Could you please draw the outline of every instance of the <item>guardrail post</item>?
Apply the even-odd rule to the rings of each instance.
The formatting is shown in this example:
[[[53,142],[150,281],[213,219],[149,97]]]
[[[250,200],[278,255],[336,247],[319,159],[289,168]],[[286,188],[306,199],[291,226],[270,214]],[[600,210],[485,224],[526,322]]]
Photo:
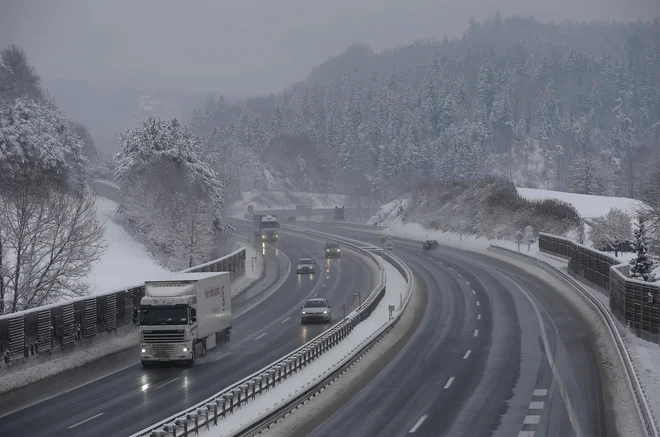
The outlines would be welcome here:
[[[206,417],[205,418],[205,422],[206,428],[208,431],[209,427],[209,413],[210,409],[207,407],[202,407],[197,410],[197,417],[202,416]],[[198,429],[199,429],[199,425],[197,422],[197,418],[196,420],[196,428],[197,432],[195,433],[199,434]]]
[[[172,424],[167,424],[163,426],[163,430],[168,433],[172,433],[172,437],[177,437],[177,426],[176,424],[170,425]]]
[[[238,410],[239,408],[240,410],[242,401],[241,396],[242,391],[240,388],[236,388],[232,390],[235,400],[237,397],[237,401],[236,404]]]
[[[256,396],[256,392],[255,389],[256,383],[254,379],[253,379],[249,381],[248,382],[248,388],[250,391],[251,399],[254,400]]]

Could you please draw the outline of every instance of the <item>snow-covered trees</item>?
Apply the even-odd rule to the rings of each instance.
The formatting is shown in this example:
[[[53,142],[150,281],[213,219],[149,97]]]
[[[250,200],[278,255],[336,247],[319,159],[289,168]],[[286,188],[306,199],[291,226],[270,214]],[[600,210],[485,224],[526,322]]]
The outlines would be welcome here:
[[[610,179],[614,176],[608,173],[608,169],[601,159],[597,156],[590,155],[586,155],[575,159],[573,163],[571,186],[571,191],[579,194],[598,195],[605,195],[609,194]]]
[[[121,138],[119,145],[122,149],[116,157],[117,163],[115,178],[121,188],[120,210],[135,227],[154,243],[162,253],[163,261],[168,267],[176,269],[190,266],[208,261],[216,250],[223,250],[217,246],[227,228],[222,216],[224,201],[223,186],[216,171],[202,159],[202,149],[199,139],[175,119],[168,122],[155,116],[144,121],[141,128],[127,131]]]
[[[378,54],[366,48],[352,49],[315,69],[306,81],[294,85],[281,94],[229,104],[223,99],[211,101],[194,115],[195,130],[206,142],[216,128],[213,144],[241,146],[260,159],[286,188],[305,190],[338,190],[354,194],[377,181],[384,192],[399,193],[430,180],[461,180],[493,174],[506,175],[522,186],[565,189],[570,187],[578,192],[638,196],[639,174],[649,172],[638,165],[640,152],[660,147],[660,129],[652,126],[660,117],[660,95],[657,91],[660,67],[660,22],[629,24],[569,24],[550,26],[525,18],[494,18],[482,26],[474,24],[461,40],[419,43]],[[254,176],[264,185],[271,182],[262,171]],[[627,40],[634,33],[639,43],[633,48]],[[304,170],[298,163],[299,155],[305,162]],[[527,44],[541,35],[539,44]]]
[[[4,69],[10,59],[12,88],[10,93],[0,96],[0,198],[0,315],[58,301],[64,298],[84,295],[89,289],[84,280],[104,249],[104,229],[96,215],[95,199],[86,186],[87,171],[82,142],[69,123],[52,103],[41,100],[33,100],[20,94],[35,94],[38,90],[38,78],[30,68],[20,62],[22,52],[13,49],[3,53]],[[16,80],[25,79],[24,83],[17,85]]]
[[[637,227],[635,230],[634,235],[633,246],[636,253],[636,257],[630,261],[630,277],[636,279],[644,281],[650,281],[650,276],[653,270],[654,263],[649,254],[649,245],[647,237],[647,231],[645,225],[645,221],[643,216],[639,214]]]
[[[599,248],[604,246],[613,245],[616,241],[620,242],[629,241],[632,237],[631,217],[623,210],[616,208],[612,208],[607,214],[602,217],[596,219],[591,227],[590,238],[594,245]]]

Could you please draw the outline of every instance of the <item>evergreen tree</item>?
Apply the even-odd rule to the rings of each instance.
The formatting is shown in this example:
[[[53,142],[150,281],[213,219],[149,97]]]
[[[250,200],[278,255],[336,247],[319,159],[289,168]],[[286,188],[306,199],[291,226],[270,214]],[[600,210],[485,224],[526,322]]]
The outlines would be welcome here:
[[[630,261],[630,277],[639,280],[646,281],[650,281],[650,275],[653,269],[654,264],[648,252],[649,246],[644,218],[641,214],[638,217],[638,225],[634,232],[634,237],[633,246],[637,257]]]

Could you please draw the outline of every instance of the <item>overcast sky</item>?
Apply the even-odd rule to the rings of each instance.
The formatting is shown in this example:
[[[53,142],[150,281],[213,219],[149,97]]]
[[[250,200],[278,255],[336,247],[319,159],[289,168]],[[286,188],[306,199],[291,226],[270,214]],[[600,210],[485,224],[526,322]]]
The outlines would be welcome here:
[[[491,16],[498,9],[505,15],[534,16],[541,20],[585,19],[624,20],[646,19],[660,15],[660,0],[193,0],[0,0],[0,45],[17,44],[24,49],[43,78],[85,80],[93,85],[114,87],[129,86],[145,89],[175,89],[185,91],[214,91],[230,94],[252,95],[279,91],[291,83],[303,79],[314,66],[339,53],[353,42],[366,43],[377,51],[429,37],[458,36],[466,29],[470,16],[480,20]]]

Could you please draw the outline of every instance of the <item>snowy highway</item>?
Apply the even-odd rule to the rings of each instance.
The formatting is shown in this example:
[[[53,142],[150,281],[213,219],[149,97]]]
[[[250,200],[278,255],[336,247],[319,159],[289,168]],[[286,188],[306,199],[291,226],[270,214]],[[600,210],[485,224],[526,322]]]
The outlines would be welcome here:
[[[571,305],[527,271],[512,264],[483,255],[442,247],[437,251],[422,252],[419,244],[395,240],[395,253],[409,265],[425,288],[426,309],[417,321],[418,325],[412,337],[391,362],[352,398],[336,411],[326,411],[297,435],[325,436],[402,435],[428,436],[447,435],[540,437],[545,436],[609,436],[615,428],[606,413],[606,383],[599,373],[599,359],[589,329]],[[374,244],[378,243],[378,235],[340,226],[312,225],[317,229]]]
[[[371,273],[375,268],[366,264],[362,258],[347,251],[342,259],[328,262],[322,257],[323,242],[304,237],[287,236],[279,242],[277,250],[273,247],[266,247],[267,259],[276,260],[279,275],[283,280],[282,286],[264,300],[250,292],[246,293],[246,302],[235,301],[235,309],[239,316],[235,319],[232,340],[229,346],[209,354],[192,368],[170,366],[145,370],[139,365],[137,350],[124,353],[129,366],[109,375],[103,365],[104,360],[76,370],[72,373],[49,379],[0,397],[0,413],[3,435],[60,436],[90,436],[107,435],[126,436],[138,431],[216,393],[223,388],[267,365],[328,329],[331,325],[301,325],[298,316],[299,307],[308,297],[326,296],[337,309],[335,318],[341,317],[341,305],[346,302],[347,312],[357,306],[352,292],[360,291],[364,297],[374,288],[376,277]],[[293,264],[301,257],[311,257],[322,270],[316,275],[297,275],[282,254],[286,254]],[[90,382],[78,388],[75,384],[86,380]],[[252,230],[248,225],[241,233],[248,234]],[[109,357],[107,362],[111,363],[118,357]],[[80,379],[74,378],[77,374],[85,376]],[[74,386],[63,387],[68,382]]]

